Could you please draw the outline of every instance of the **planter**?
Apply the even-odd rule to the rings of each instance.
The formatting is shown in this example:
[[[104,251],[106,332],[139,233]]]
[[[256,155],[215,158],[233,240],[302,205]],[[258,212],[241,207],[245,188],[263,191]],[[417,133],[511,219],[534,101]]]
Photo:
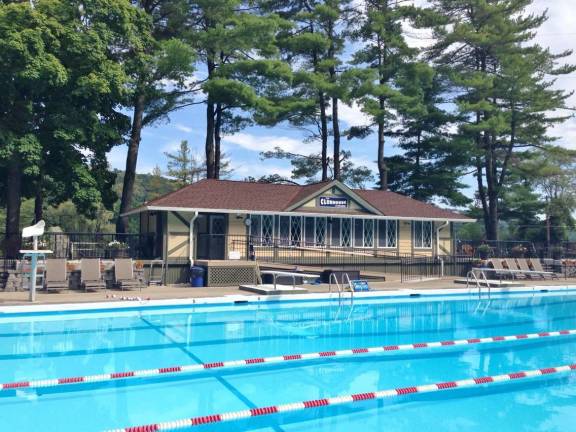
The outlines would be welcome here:
[[[128,250],[126,249],[108,249],[106,254],[106,258],[112,259],[119,258],[127,258],[129,257]]]

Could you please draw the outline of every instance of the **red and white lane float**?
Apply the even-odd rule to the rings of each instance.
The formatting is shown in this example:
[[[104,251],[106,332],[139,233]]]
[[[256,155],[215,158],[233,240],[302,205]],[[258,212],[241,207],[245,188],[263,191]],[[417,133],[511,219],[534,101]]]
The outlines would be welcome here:
[[[555,338],[576,335],[576,329],[514,335],[429,342],[363,348],[298,354],[289,354],[271,357],[266,357],[176,366],[92,375],[12,382],[0,384],[0,391],[30,388],[41,388],[86,383],[91,383],[157,376],[164,376],[170,374],[187,374],[216,369],[252,367],[259,365],[312,360],[319,359],[348,357],[369,354],[389,353],[422,349],[434,349],[458,346],[509,342],[545,338]]]
[[[277,405],[196,417],[167,422],[163,422],[111,430],[107,432],[147,432],[173,430],[205,425],[288,412],[300,411],[312,408],[346,404],[369,400],[386,399],[418,393],[430,393],[477,386],[483,386],[550,375],[570,373],[576,371],[576,364],[572,364],[533,370],[510,373],[499,375],[444,382],[355,394]]]

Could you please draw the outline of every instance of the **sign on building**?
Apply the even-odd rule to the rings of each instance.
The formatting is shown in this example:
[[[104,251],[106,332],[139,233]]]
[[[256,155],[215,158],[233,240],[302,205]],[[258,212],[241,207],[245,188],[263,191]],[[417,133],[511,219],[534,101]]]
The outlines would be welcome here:
[[[321,196],[319,199],[319,207],[341,208],[347,208],[348,206],[348,198],[343,197]]]

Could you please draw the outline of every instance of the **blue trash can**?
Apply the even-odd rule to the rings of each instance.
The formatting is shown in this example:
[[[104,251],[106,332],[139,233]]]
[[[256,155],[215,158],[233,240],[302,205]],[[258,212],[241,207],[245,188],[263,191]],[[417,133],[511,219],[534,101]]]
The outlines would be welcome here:
[[[204,287],[205,285],[205,277],[206,271],[203,267],[197,266],[192,266],[190,270],[190,283],[192,287]]]

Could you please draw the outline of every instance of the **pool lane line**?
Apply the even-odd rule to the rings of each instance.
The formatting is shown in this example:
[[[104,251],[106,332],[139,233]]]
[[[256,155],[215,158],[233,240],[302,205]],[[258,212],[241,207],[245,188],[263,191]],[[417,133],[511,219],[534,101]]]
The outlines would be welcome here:
[[[280,413],[300,411],[312,408],[318,408],[326,406],[339,405],[363,401],[385,399],[421,393],[430,393],[477,386],[484,386],[507,382],[514,382],[520,380],[566,373],[573,373],[576,369],[576,364],[570,364],[533,370],[507,373],[505,374],[428,384],[346,395],[270,406],[195,417],[191,418],[109,430],[106,432],[148,432],[172,430],[239,420],[248,418],[266,416]]]
[[[161,376],[190,373],[196,373],[208,370],[215,370],[233,368],[253,367],[258,365],[288,362],[306,361],[318,359],[349,357],[368,354],[390,353],[423,349],[431,349],[484,344],[510,342],[576,335],[576,329],[513,335],[428,342],[372,347],[298,354],[288,354],[277,356],[205,363],[176,366],[102,374],[27,381],[10,382],[0,384],[0,391],[29,388],[41,388],[75,384],[111,381],[134,378],[146,378],[154,376]]]

